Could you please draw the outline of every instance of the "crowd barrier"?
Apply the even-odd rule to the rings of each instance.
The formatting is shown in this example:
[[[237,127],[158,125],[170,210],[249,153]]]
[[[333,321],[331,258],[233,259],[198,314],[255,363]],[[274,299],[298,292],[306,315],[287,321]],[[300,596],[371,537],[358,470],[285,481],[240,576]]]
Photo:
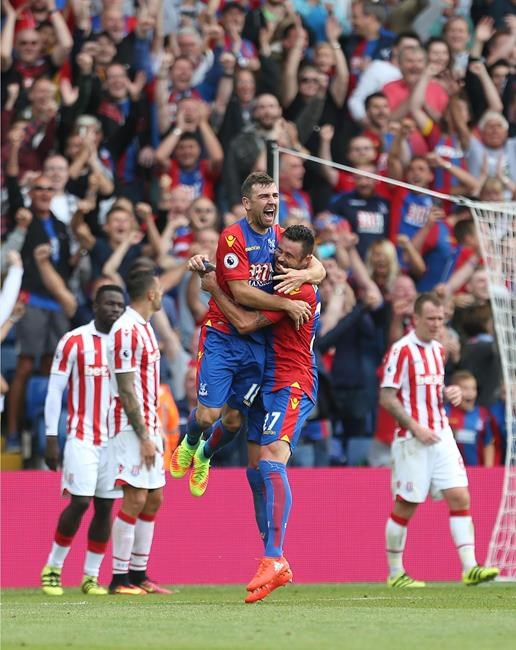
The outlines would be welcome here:
[[[390,471],[382,469],[354,468],[336,469],[290,470],[294,504],[288,528],[285,549],[297,583],[383,581],[386,576],[384,548],[384,527],[391,508]],[[152,578],[164,584],[219,584],[246,583],[254,573],[263,549],[255,526],[251,497],[243,468],[212,470],[208,491],[202,499],[189,495],[187,480],[169,480],[165,489],[165,501],[158,516],[149,572]],[[3,587],[35,587],[39,585],[39,575],[48,555],[58,516],[66,501],[59,496],[60,476],[50,471],[2,472],[1,484],[1,578]],[[447,510],[444,503],[427,501],[418,511],[410,527],[405,558],[405,569],[415,577],[427,580],[456,580],[460,578],[460,564],[449,532]],[[475,521],[478,561],[484,561],[500,498],[503,479],[503,468],[469,468],[473,516]],[[63,586],[80,584],[89,513],[76,537],[63,571]],[[101,571],[101,582],[109,582],[110,548]]]

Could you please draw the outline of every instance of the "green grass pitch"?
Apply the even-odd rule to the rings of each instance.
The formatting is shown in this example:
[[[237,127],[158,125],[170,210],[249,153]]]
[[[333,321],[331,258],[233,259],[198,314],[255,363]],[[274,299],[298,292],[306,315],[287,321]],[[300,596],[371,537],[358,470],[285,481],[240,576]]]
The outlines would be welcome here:
[[[1,617],[1,646],[3,650],[26,648],[49,649],[98,649],[251,650],[302,649],[399,650],[516,650],[516,583],[496,583],[470,588],[457,584],[434,583],[424,589],[394,591],[377,584],[348,584],[292,585],[276,591],[263,602],[252,605],[243,604],[245,589],[241,586],[180,586],[172,596],[119,597],[86,597],[76,589],[67,589],[63,598],[48,598],[36,590],[4,590],[2,594]]]

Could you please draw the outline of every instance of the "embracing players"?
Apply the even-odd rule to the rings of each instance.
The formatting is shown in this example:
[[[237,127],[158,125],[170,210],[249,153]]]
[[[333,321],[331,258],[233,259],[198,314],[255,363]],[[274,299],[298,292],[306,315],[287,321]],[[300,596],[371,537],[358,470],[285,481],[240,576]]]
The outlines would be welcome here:
[[[212,298],[201,332],[198,356],[198,402],[188,421],[187,434],[172,456],[170,470],[173,477],[180,478],[193,466],[189,481],[192,494],[200,497],[207,488],[210,459],[215,451],[231,441],[238,433],[244,423],[244,416],[256,397],[262,384],[265,355],[264,333],[259,331],[241,336]],[[223,292],[245,307],[286,313],[298,327],[312,316],[310,305],[302,300],[294,301],[273,293],[273,269],[274,255],[281,233],[281,227],[274,225],[279,203],[278,190],[272,178],[260,171],[248,176],[242,186],[242,201],[246,211],[246,217],[223,231],[220,237],[217,252],[217,280]],[[311,257],[307,270],[289,272],[284,280],[288,286],[298,288],[304,282],[319,283],[326,273],[320,262]],[[203,256],[199,255],[190,259],[190,270],[205,272]],[[253,491],[263,488],[261,478],[248,471],[248,479]],[[201,440],[203,432],[209,431],[213,424],[213,428],[207,442]]]

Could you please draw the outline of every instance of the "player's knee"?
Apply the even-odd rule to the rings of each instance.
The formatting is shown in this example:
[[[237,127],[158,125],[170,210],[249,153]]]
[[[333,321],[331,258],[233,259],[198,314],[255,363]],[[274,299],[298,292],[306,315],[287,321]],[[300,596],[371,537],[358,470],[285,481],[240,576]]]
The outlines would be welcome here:
[[[72,496],[70,505],[73,511],[75,511],[78,515],[82,516],[88,508],[91,501],[91,497],[85,496]]]
[[[127,485],[124,489],[124,495],[122,507],[123,511],[132,516],[137,516],[143,509],[146,503],[148,493],[146,489],[127,488]]]
[[[111,511],[112,511],[113,501],[112,499],[108,499],[96,497],[94,499],[94,508],[96,516],[105,517],[110,517]]]
[[[146,502],[145,503],[144,512],[149,515],[153,515],[157,513],[163,501],[163,489],[157,489],[155,490],[149,491]]]
[[[469,491],[466,489],[462,490],[458,490],[448,494],[446,498],[448,506],[451,511],[458,511],[469,510],[470,506],[470,498]]]
[[[229,410],[223,414],[221,421],[223,426],[229,431],[237,432],[241,428],[243,420],[242,415],[239,411],[233,410]]]
[[[280,463],[287,464],[291,454],[291,451],[289,443],[282,441],[276,441],[261,447],[260,458],[263,460],[269,460]]]
[[[198,405],[196,413],[196,418],[199,425],[203,430],[205,430],[212,426],[213,423],[219,418],[220,414],[220,409],[207,407],[202,405]]]

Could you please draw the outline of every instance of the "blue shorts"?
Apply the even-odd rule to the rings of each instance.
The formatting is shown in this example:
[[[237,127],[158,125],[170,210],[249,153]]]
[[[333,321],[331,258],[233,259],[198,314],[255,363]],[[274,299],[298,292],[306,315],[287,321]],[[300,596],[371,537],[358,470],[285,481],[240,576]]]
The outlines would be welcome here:
[[[314,406],[313,402],[302,390],[289,386],[273,392],[262,393],[263,404],[258,403],[248,412],[248,442],[254,442],[263,446],[279,440],[287,441],[293,451],[298,441],[303,427]]]
[[[212,328],[202,328],[200,339],[198,355],[197,376],[197,394],[199,402],[208,408],[220,408],[227,403],[230,407],[245,413],[251,405],[259,392],[263,377],[265,358],[265,352],[264,345],[253,340],[222,333]]]

